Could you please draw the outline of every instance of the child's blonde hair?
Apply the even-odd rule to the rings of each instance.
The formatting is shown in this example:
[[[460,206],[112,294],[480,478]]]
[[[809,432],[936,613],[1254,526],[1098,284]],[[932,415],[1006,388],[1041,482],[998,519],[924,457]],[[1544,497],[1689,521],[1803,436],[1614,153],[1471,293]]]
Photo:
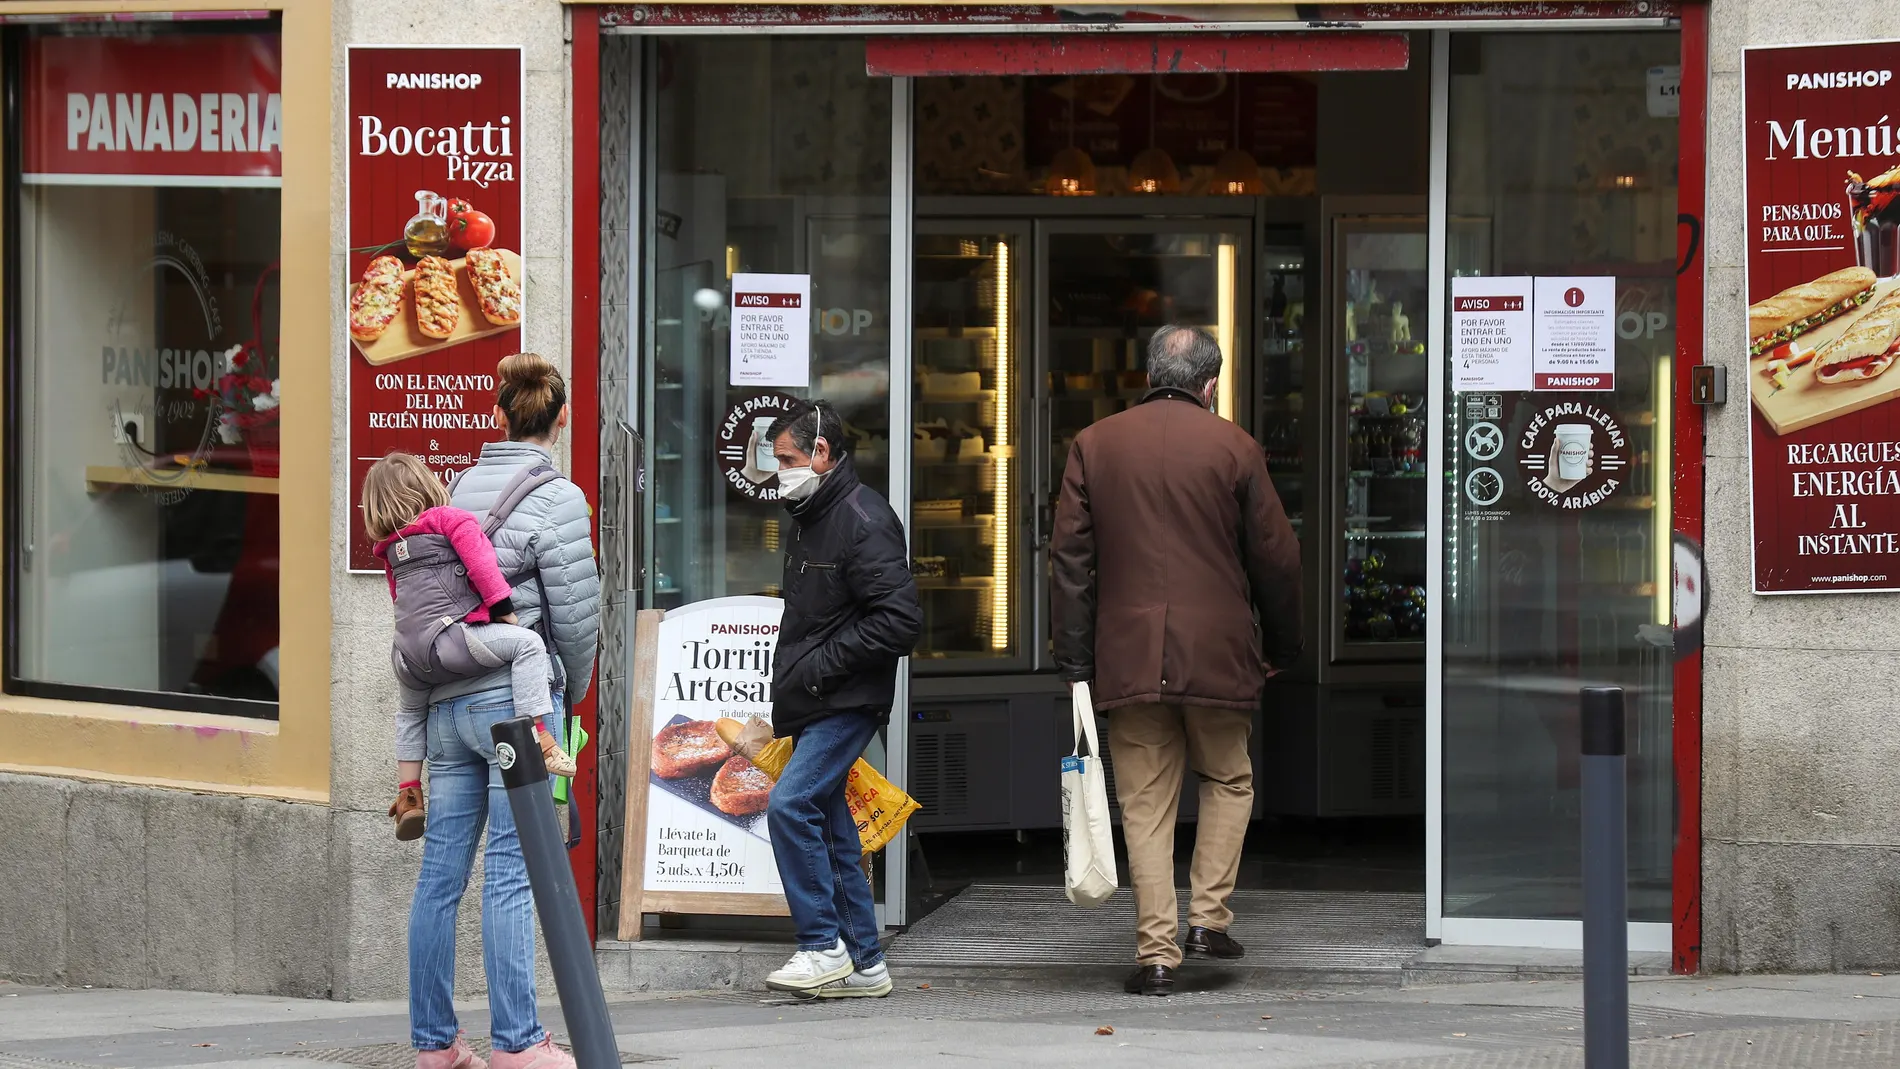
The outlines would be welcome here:
[[[367,532],[373,540],[381,541],[413,523],[426,509],[448,505],[450,501],[446,488],[418,457],[404,452],[392,452],[371,466],[365,477],[362,498],[363,521]]]

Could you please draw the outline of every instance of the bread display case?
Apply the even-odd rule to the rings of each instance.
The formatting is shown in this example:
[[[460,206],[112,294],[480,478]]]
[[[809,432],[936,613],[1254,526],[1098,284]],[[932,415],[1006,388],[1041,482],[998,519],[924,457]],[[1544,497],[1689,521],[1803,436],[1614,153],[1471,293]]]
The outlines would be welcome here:
[[[1020,669],[1029,667],[1023,636],[1026,579],[1022,565],[1023,464],[1019,438],[1025,379],[1022,373],[1021,277],[1026,242],[1021,232],[968,230],[931,232],[921,228],[915,239],[914,292],[912,475],[914,482],[911,531],[914,569],[924,612],[924,629],[913,658],[919,670]]]

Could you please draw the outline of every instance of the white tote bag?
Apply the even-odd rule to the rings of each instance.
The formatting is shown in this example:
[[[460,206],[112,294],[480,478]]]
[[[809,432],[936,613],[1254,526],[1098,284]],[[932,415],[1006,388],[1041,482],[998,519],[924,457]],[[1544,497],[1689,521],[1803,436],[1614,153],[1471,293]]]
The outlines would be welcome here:
[[[1114,854],[1110,811],[1090,689],[1086,682],[1073,685],[1072,696],[1075,741],[1073,753],[1062,760],[1061,770],[1066,868],[1065,892],[1074,904],[1091,907],[1104,903],[1116,890],[1118,882]]]

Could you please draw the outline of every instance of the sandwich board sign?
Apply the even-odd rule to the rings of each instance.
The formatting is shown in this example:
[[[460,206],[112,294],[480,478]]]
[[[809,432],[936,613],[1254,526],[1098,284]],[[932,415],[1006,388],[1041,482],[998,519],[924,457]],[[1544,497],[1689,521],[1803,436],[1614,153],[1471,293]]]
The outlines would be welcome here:
[[[1743,53],[1747,330],[1748,352],[1730,357],[1746,363],[1749,398],[1753,589],[1758,595],[1900,590],[1900,373],[1892,367],[1900,356],[1900,123],[1894,123],[1900,41],[1746,49]]]
[[[766,824],[765,807],[772,780],[735,752],[718,730],[720,720],[770,719],[773,658],[783,606],[780,598],[737,596],[698,602],[670,610],[644,610],[636,614],[634,696],[630,714],[619,939],[639,940],[643,913],[719,914],[781,916],[788,914]]]

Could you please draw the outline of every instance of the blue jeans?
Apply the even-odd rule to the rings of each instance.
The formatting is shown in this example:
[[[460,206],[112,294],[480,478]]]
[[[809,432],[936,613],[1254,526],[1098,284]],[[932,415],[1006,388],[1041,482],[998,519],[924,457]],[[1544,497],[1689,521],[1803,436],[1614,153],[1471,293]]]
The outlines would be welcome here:
[[[857,826],[850,812],[845,791],[846,775],[879,727],[874,718],[856,713],[841,713],[812,722],[795,732],[793,755],[771,791],[767,813],[769,833],[800,950],[830,950],[841,937],[855,965],[865,969],[883,960],[871,887],[860,868],[861,844]]]
[[[422,863],[412,907],[409,931],[409,999],[413,1046],[419,1050],[443,1050],[452,1044],[459,1029],[452,1002],[455,968],[457,909],[465,891],[485,822],[487,831],[482,898],[482,946],[491,1015],[491,1043],[496,1050],[520,1052],[547,1036],[538,1019],[535,990],[535,921],[529,883],[514,819],[499,774],[489,727],[514,715],[511,691],[502,688],[432,704],[426,721],[430,794]]]

